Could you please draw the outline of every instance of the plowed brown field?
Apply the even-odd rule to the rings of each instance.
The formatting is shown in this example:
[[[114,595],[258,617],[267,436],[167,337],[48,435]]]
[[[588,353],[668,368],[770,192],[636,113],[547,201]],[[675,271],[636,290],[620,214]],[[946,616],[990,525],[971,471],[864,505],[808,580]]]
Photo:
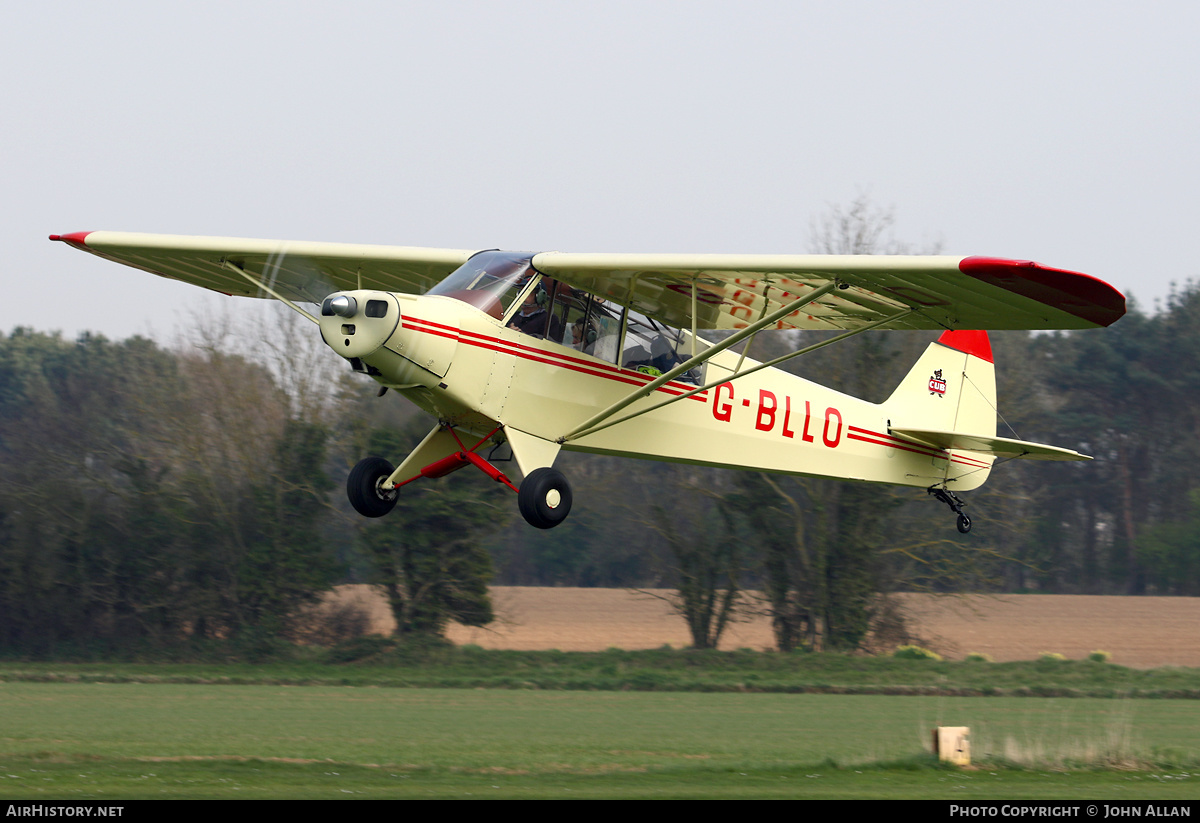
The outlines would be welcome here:
[[[926,639],[927,645],[947,657],[960,658],[970,652],[984,652],[998,661],[1035,659],[1041,652],[1056,652],[1076,660],[1097,649],[1111,652],[1113,663],[1142,668],[1167,665],[1200,666],[1200,598],[1021,595],[939,597],[911,593],[901,597],[914,634]],[[490,649],[596,651],[611,647],[633,650],[670,646],[684,647],[691,643],[684,623],[663,598],[671,593],[665,589],[640,592],[619,589],[494,587],[492,591],[498,621],[486,630],[453,625],[448,635],[455,643],[473,643]],[[721,648],[770,649],[772,644],[769,620],[761,617],[729,627]],[[343,587],[342,597],[357,599],[372,613],[372,631],[389,634],[393,625],[384,600],[365,587]]]

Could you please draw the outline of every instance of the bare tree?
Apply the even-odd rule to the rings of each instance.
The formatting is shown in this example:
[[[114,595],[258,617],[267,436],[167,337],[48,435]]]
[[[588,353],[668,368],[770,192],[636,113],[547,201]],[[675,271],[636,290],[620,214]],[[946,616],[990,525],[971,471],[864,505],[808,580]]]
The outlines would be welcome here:
[[[682,470],[687,476],[676,484],[675,499],[668,506],[660,503],[653,504],[649,517],[638,521],[667,543],[673,561],[670,573],[675,579],[676,593],[664,599],[687,623],[694,649],[717,649],[726,627],[738,619],[744,606],[745,597],[742,587],[745,549],[736,529],[728,503],[715,488],[717,472],[690,467]]]
[[[910,244],[898,241],[893,234],[895,219],[894,208],[877,206],[866,193],[862,193],[848,206],[830,205],[826,212],[810,220],[810,245],[815,253],[852,255],[861,254],[939,254],[944,244],[940,239],[923,245],[918,251]]]

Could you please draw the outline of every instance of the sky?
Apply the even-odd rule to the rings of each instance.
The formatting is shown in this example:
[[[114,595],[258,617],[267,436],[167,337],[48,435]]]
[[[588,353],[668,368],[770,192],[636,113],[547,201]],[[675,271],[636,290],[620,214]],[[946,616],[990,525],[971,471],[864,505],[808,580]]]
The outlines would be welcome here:
[[[48,2],[7,4],[0,36],[0,235],[5,255],[0,333],[23,325],[73,338],[86,329],[117,339],[140,333],[167,342],[211,312],[251,318],[250,304],[114,264],[48,240],[48,235],[96,229],[444,247],[602,252],[801,253],[813,250],[812,221],[863,196],[895,217],[894,237],[919,249],[939,244],[944,252],[1030,259],[1106,279],[1149,312],[1200,271],[1192,246],[1200,203],[1200,62],[1195,53],[1200,4],[1180,2],[725,2],[642,0],[371,2]]]

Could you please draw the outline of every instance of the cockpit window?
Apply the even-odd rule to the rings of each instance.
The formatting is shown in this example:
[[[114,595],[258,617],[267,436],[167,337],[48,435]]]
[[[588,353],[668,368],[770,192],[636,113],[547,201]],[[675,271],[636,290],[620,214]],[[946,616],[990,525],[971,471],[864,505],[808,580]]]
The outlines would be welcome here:
[[[630,369],[653,375],[664,374],[691,355],[690,336],[641,314],[541,274],[532,265],[533,253],[488,251],[476,254],[427,293],[461,300],[480,309],[518,331]],[[678,377],[681,381],[699,383],[703,375],[703,366]]]
[[[461,300],[479,308],[495,318],[500,320],[534,272],[531,265],[533,254],[495,251],[488,251],[476,254],[431,290],[427,294],[446,296]]]
[[[531,336],[552,342],[644,374],[659,376],[691,357],[691,338],[683,331],[666,326],[633,310],[627,310],[606,300],[543,275],[539,280],[526,288],[521,302],[507,317],[508,326]],[[678,376],[678,380],[699,385],[703,375],[702,366]]]
[[[621,328],[622,308],[581,290],[568,287],[560,284],[554,300],[553,313],[562,330],[561,344],[615,364]]]
[[[667,372],[690,357],[690,337],[681,330],[666,326],[635,311],[626,311],[627,322],[620,366],[656,376]],[[703,367],[698,367],[679,376],[678,380],[700,384],[703,378]]]
[[[552,311],[559,284],[552,279],[541,277],[525,290],[521,303],[508,319],[508,326],[529,335],[561,344],[563,336],[562,318]]]

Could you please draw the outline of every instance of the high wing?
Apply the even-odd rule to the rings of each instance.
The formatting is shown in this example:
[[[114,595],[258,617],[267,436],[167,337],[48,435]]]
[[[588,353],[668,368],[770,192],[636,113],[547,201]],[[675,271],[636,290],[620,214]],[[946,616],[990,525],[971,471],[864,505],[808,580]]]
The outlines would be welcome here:
[[[423,293],[443,279],[475,253],[469,250],[167,235],[95,231],[49,236],[109,260],[230,295],[270,298],[274,297],[237,272],[239,268],[290,301],[318,303],[332,291],[368,288],[397,292]]]
[[[773,328],[852,330],[914,308],[911,313],[878,327],[898,329],[1078,329],[1111,325],[1125,313],[1125,297],[1106,283],[1088,275],[1043,266],[1032,262],[983,257],[915,256],[579,254],[548,252],[534,256],[534,267],[549,276],[631,308],[677,328],[692,327],[693,304],[696,329],[739,329],[834,281],[839,288],[774,323]]]
[[[911,256],[589,254],[543,252],[532,258],[537,271],[678,328],[741,329],[834,282],[839,287],[770,324],[771,328],[853,330],[872,324],[893,329],[1073,329],[1109,326],[1125,313],[1125,297],[1097,278],[1030,262],[986,257]],[[98,231],[50,236],[112,261],[228,294],[257,297],[279,296],[301,302],[318,302],[332,291],[366,288],[422,294],[472,256],[471,250],[144,234]]]

